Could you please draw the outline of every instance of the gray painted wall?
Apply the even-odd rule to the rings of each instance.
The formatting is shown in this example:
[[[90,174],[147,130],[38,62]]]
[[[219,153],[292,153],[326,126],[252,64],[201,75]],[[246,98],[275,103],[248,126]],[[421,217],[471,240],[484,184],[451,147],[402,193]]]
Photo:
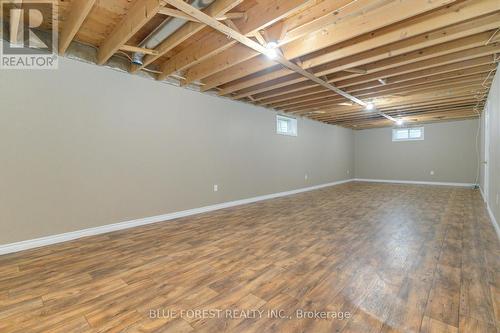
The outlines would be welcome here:
[[[481,160],[487,160],[488,166],[488,186],[489,192],[486,199],[490,208],[498,223],[500,223],[500,77],[499,73],[500,65],[499,65],[488,96],[485,110],[489,116],[489,140],[490,144],[489,149],[489,157],[485,157],[485,147],[484,149],[485,138],[484,125],[485,113],[483,112],[481,119],[482,120],[481,145]],[[481,170],[481,188],[485,190],[485,165],[482,165]]]
[[[477,153],[475,147],[478,120],[463,120],[465,121],[443,122],[423,125],[425,133],[425,141],[392,142],[392,128],[371,129],[355,131],[355,178],[421,181],[475,183],[477,171]],[[429,174],[434,170],[434,175]]]
[[[300,188],[351,178],[354,170],[354,138],[351,130],[299,118],[297,138],[275,134],[275,112],[167,85],[105,68],[61,58],[58,71],[2,71],[0,78],[0,172],[1,176],[0,199],[0,244],[8,243],[219,203]],[[219,184],[219,192],[213,192],[213,184]]]

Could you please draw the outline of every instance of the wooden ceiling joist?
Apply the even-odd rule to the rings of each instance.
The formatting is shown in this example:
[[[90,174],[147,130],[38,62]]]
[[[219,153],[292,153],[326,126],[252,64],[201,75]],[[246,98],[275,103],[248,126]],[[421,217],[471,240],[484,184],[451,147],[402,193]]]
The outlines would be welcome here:
[[[385,111],[387,107],[391,107],[394,106],[398,108],[402,108],[401,104],[424,103],[429,99],[436,99],[430,103],[438,103],[437,100],[440,99],[461,98],[465,96],[471,99],[474,99],[477,92],[481,87],[481,85],[477,84],[472,86],[465,86],[460,88],[450,89],[436,89],[432,91],[418,94],[414,94],[410,96],[404,96],[387,98],[381,101],[377,101],[377,105],[380,110]],[[319,105],[315,107],[309,107],[286,111],[295,114],[301,114],[313,111],[331,111],[335,113],[340,112],[343,110],[351,111],[355,114],[361,112],[365,112],[362,108],[356,107],[351,107],[343,108],[331,103],[327,103],[324,105]]]
[[[466,86],[453,89],[435,89],[429,92],[418,93],[414,93],[410,95],[402,96],[387,96],[382,99],[377,100],[380,109],[404,107],[408,107],[417,103],[420,105],[424,104],[427,105],[432,105],[434,104],[439,105],[445,101],[460,100],[475,96],[480,87],[478,85],[473,88]],[[293,112],[307,112],[311,110],[326,110],[330,109],[340,112],[359,109],[355,106],[340,106],[336,103],[326,103],[325,106],[307,107],[296,110]],[[432,98],[431,100],[427,100],[427,98]]]
[[[281,23],[268,28],[271,32],[267,35],[283,35],[283,30],[276,33],[271,31],[277,28],[281,30],[285,27],[289,30],[285,34],[287,40],[280,40],[278,39],[272,40],[281,46],[309,33],[313,32],[327,25],[336,23],[344,18],[353,11],[361,11],[363,7],[362,4],[370,2],[367,0],[358,1],[346,0],[340,1],[323,1],[321,5],[315,6],[305,11],[292,16]],[[251,59],[261,54],[248,48],[238,48],[239,45],[235,45],[219,54],[191,67],[186,71],[185,75],[188,82],[203,79],[211,75],[250,59]],[[260,43],[267,43],[263,37]],[[258,39],[259,32],[254,32]],[[342,7],[345,10],[339,11]],[[335,17],[331,13],[336,13]],[[308,30],[303,28],[308,26]]]
[[[204,29],[205,25],[197,22],[188,22],[180,28],[158,45],[155,49],[157,51],[157,55],[147,55],[143,61],[143,65],[131,65],[131,72],[135,72],[149,65],[178,46]],[[216,0],[205,9],[207,16],[216,17],[222,16],[243,2],[243,0]]]
[[[483,82],[487,78],[489,71],[484,71],[484,72],[471,75],[445,79],[432,82],[428,82],[416,84],[404,85],[403,86],[399,85],[391,87],[382,91],[378,91],[371,89],[357,92],[355,96],[367,100],[394,94],[409,93],[416,92],[434,87],[449,86],[454,83],[458,83],[461,84],[473,81]],[[297,107],[311,105],[311,103],[331,102],[332,103],[341,103],[342,99],[337,98],[331,95],[322,95],[310,99],[296,100],[290,103],[274,104],[269,107],[280,109]]]
[[[164,7],[159,9],[159,14],[167,16],[179,18],[189,21],[200,23],[198,20],[188,15],[181,11],[171,8]]]
[[[457,62],[494,54],[500,51],[500,44],[496,43],[493,43],[488,45],[471,48],[472,49],[462,50],[448,54],[396,67],[385,70],[374,72],[373,73],[343,80],[336,80],[339,86],[346,87],[382,78],[388,78],[393,76],[412,72],[421,69],[435,67],[438,65],[445,65],[451,63]]]
[[[80,0],[78,1],[73,1],[71,7],[69,14],[64,22],[63,27],[59,36],[59,54],[62,55],[64,54],[86,18],[95,4],[96,0]]]
[[[495,69],[494,65],[490,64],[479,66],[443,73],[437,73],[437,74],[414,79],[395,82],[383,85],[376,83],[379,81],[371,81],[368,83],[352,86],[346,89],[346,92],[361,96],[373,93],[389,93],[396,89],[418,87],[419,85],[432,84],[448,80],[452,80],[479,74],[488,74],[490,71]],[[262,102],[257,104],[273,107],[277,107],[291,105],[298,103],[325,98],[331,97],[333,96],[326,91],[322,91],[305,94],[305,89],[302,94],[291,93],[277,101],[269,101],[266,103]]]
[[[373,94],[370,96],[362,96],[362,98],[366,98],[366,100],[375,100],[380,110],[381,104],[379,101],[391,96],[406,96],[410,93],[415,94],[436,91],[442,90],[457,89],[466,86],[478,86],[483,82],[487,75],[485,74],[481,76],[477,76],[466,80],[454,81],[448,84],[443,83],[432,85],[428,85],[418,88],[413,88],[405,90],[399,88],[390,94]],[[275,108],[282,111],[293,112],[298,110],[302,110],[306,111],[315,108],[339,104],[340,100],[330,99],[326,99],[316,102],[305,102],[291,106],[281,107]]]
[[[493,58],[493,54],[499,51],[500,46],[496,43],[456,52],[416,62],[401,66],[397,66],[389,69],[378,71],[372,71],[372,73],[365,75],[345,75],[336,72],[333,76],[329,76],[329,82],[334,84],[341,89],[346,89],[351,86],[376,81],[381,78],[390,83],[392,77],[397,76],[400,78],[406,75],[407,80],[417,77],[429,76],[435,73],[441,73],[450,68],[447,65],[455,63],[454,69],[464,68],[471,65],[486,64],[491,63]],[[297,83],[288,87],[285,79],[282,85],[278,85],[279,92],[275,93],[265,85],[260,89],[253,92],[252,95],[256,100],[260,100],[262,96],[269,97],[276,96],[280,94],[293,91],[295,92],[312,87],[310,83]],[[244,98],[248,93],[245,93],[233,98]],[[434,71],[427,71],[422,73],[422,71],[433,67]],[[413,75],[417,71],[421,76]],[[472,60],[475,58],[481,58],[478,60]],[[273,88],[277,85],[273,84]]]
[[[466,95],[451,97],[447,96],[444,98],[437,97],[441,104],[437,105],[426,100],[402,102],[406,105],[398,105],[394,104],[381,107],[381,110],[390,114],[393,113],[404,114],[407,112],[417,112],[420,110],[424,111],[429,110],[438,110],[450,107],[455,107],[463,105],[475,105],[477,102],[473,95],[467,94]],[[343,110],[333,109],[325,110],[325,109],[320,112],[316,112],[319,116],[317,117],[329,117],[333,115],[337,117],[348,117],[354,119],[358,113],[355,109]],[[303,112],[294,112],[295,114],[302,115],[316,111],[305,111]],[[361,114],[362,117],[365,114]]]
[[[97,58],[97,64],[102,65],[132,37],[136,33],[158,13],[163,6],[162,0],[136,0],[133,6],[129,9],[128,13],[108,37],[98,51]]]
[[[198,63],[215,55],[237,44],[238,43],[217,32],[215,32],[206,37],[203,43],[199,43],[190,48],[183,50],[161,65],[160,69],[163,73],[158,76],[159,81],[163,79],[179,70],[183,70],[188,67]],[[247,35],[271,25],[282,18],[299,11],[307,5],[307,1],[299,0],[275,0],[271,2],[263,1],[248,11],[248,19],[238,24],[238,30],[242,35]],[[206,14],[213,19],[213,16]]]
[[[416,111],[412,113],[393,113],[393,116],[399,119],[405,120],[407,121],[416,116],[416,117],[424,115],[431,115],[454,114],[473,114],[473,104],[450,108],[445,108],[438,110],[422,110]],[[333,116],[323,119],[335,120],[338,124],[347,123],[354,124],[366,121],[372,118],[378,117],[375,115],[365,115],[349,116],[344,117],[340,116]]]
[[[141,53],[145,54],[156,55],[157,53],[157,51],[150,49],[143,48],[129,45],[124,45],[119,48],[120,50],[135,53]]]
[[[462,35],[471,36],[468,34],[476,32],[481,33],[489,30],[498,28],[500,20],[500,12],[474,21],[474,28],[471,29],[469,21],[467,24],[460,24],[454,27],[447,27],[427,35],[418,36],[409,40],[399,41],[384,47],[370,48],[366,50],[359,48],[363,45],[356,44],[357,50],[364,50],[363,52],[355,54],[345,53],[342,48],[333,52],[340,55],[345,54],[348,56],[332,62],[318,66],[312,69],[315,74],[320,76],[327,75],[347,69],[350,66],[364,66],[369,63],[386,59],[389,61],[392,58],[399,55],[403,57],[411,52],[416,52],[417,58],[420,50],[427,48],[427,53],[447,51],[440,46],[442,43],[455,41],[465,37]],[[235,91],[240,91],[253,86],[258,88],[260,83],[266,83],[267,86],[271,87],[273,81],[285,77],[278,71],[271,73],[266,73],[250,80],[243,80],[235,84],[231,84],[227,86],[223,86],[222,95],[227,95]],[[301,78],[296,78],[292,81],[293,78],[288,74],[290,84],[300,82]],[[432,51],[432,47],[438,51]],[[454,44],[461,43],[460,41]]]
[[[307,69],[377,48],[423,34],[455,24],[496,12],[499,6],[495,0],[477,0],[458,3],[418,17],[411,20],[403,20],[404,16],[397,16],[402,15],[397,8],[392,8],[391,12],[394,17],[389,22],[399,22],[395,26],[386,24],[383,20],[387,12],[367,12],[364,18],[371,20],[366,30],[354,30],[355,22],[347,20],[332,26],[328,34],[329,40],[323,36],[324,44],[320,44],[317,38],[313,39],[310,34],[304,41],[297,40],[290,44],[283,46],[283,51],[286,57],[293,58],[306,55],[303,66]],[[205,80],[205,90],[233,81],[259,71],[272,67],[272,63],[263,59],[256,58],[229,69]],[[263,75],[261,82],[266,82],[291,73],[286,71],[282,71],[278,74],[272,74]],[[224,87],[224,95],[234,91]],[[445,35],[438,35],[434,38],[447,36]],[[408,52],[404,48],[401,53]],[[368,28],[377,29],[375,32]],[[394,52],[392,49],[385,52]],[[384,11],[390,9],[384,7]],[[498,16],[494,22],[498,22]],[[363,36],[360,32],[364,32]]]
[[[401,74],[397,74],[388,78],[385,78],[387,84],[401,82],[418,78],[422,78],[434,75],[435,74],[445,73],[457,70],[464,69],[476,66],[492,64],[493,62],[493,55],[484,56],[462,61],[453,62],[445,65],[438,63],[434,67],[430,67],[423,69],[419,69],[413,72]],[[283,96],[284,94],[293,93],[297,96],[301,95],[297,92],[307,89],[314,89],[309,87],[299,83],[294,85],[265,92],[261,94],[254,95],[255,100],[263,104],[268,104],[271,99]],[[373,86],[374,83],[379,84],[377,80],[371,80],[371,81],[351,86],[351,88],[366,87]],[[385,75],[383,72],[381,76]],[[342,79],[340,76],[338,80]]]
[[[198,20],[188,15],[181,11],[172,8],[164,7],[160,9],[159,14],[160,14],[172,17],[180,18],[185,20],[200,23],[202,23]],[[231,13],[227,13],[221,16],[215,17],[216,20],[222,21],[238,19],[243,19],[247,17],[247,14],[244,12],[233,12]]]
[[[353,86],[346,90],[347,92],[352,93],[367,91],[375,91],[373,92],[390,90],[392,86],[405,87],[428,82],[432,82],[481,73],[488,73],[495,68],[493,64],[488,64],[464,69],[462,69],[414,79],[402,81],[393,81],[382,86],[378,81],[371,81],[367,83]],[[327,91],[319,90],[315,87],[301,91],[301,93],[294,92],[258,102],[259,105],[264,105],[272,107],[276,107],[290,105],[303,101],[318,99],[324,97],[330,96]]]
[[[240,43],[264,55],[268,55],[271,50],[256,42],[207,15],[181,0],[164,0],[169,4],[179,9],[187,14],[196,18],[207,25],[228,36]],[[331,85],[310,73],[304,70],[278,53],[275,53],[274,60],[284,66],[306,77],[312,81],[323,86],[348,99],[362,106],[366,106],[366,103],[354,97]]]
[[[408,99],[405,101],[400,99],[400,102],[405,103],[405,106],[398,105],[397,102],[391,102],[382,107],[380,107],[383,111],[388,113],[395,112],[404,114],[406,111],[425,110],[435,109],[440,107],[425,100],[424,94],[421,99],[415,100]],[[358,115],[366,116],[367,113],[356,110],[352,108],[342,111],[338,108],[322,108],[315,111],[319,113],[316,119],[321,121],[326,118],[330,118],[333,116],[347,116],[353,119]],[[455,107],[459,103],[464,103],[477,104],[477,100],[473,97],[475,95],[465,92],[453,97],[447,96],[441,96],[434,94],[435,98],[443,103],[443,106],[448,105],[451,107]],[[296,115],[303,115],[312,111],[292,112]]]
[[[428,89],[424,89],[421,91],[416,91],[412,92],[412,95],[404,94],[397,94],[381,96],[373,99],[373,101],[381,111],[388,101],[391,101],[395,97],[399,97],[403,98],[406,97],[417,96],[420,94],[442,92],[450,96],[459,93],[465,92],[473,94],[480,89],[481,81],[475,81],[473,82],[465,82],[448,86],[435,87]],[[320,101],[322,102],[313,103],[291,107],[282,108],[278,108],[278,110],[286,112],[307,112],[313,110],[328,108],[339,104],[339,101]]]
[[[494,0],[214,0],[202,10],[193,9],[186,0],[113,0],[113,6],[94,0],[62,2],[59,11],[61,16],[59,50],[62,55],[73,40],[97,47],[97,64],[105,64],[116,52],[143,53],[143,65],[130,64],[130,71],[147,70],[151,76],[161,80],[169,76],[181,85],[193,84],[202,91],[210,91],[229,98],[332,124],[357,129],[394,125],[394,120],[402,118],[407,122],[429,122],[476,117],[482,109],[500,57],[500,1]],[[180,27],[166,37],[158,37],[157,31],[174,19],[182,19]],[[157,47],[144,46],[145,39],[156,41]],[[367,102],[375,105],[374,112],[367,112]],[[109,66],[122,66],[122,62],[112,61]]]

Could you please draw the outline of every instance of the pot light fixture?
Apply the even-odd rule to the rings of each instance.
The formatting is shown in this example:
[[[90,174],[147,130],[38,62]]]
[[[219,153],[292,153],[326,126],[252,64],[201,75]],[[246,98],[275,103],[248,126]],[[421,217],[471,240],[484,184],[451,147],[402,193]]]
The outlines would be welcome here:
[[[278,50],[277,52],[278,44],[275,42],[268,42],[266,46],[267,51],[266,52],[266,56],[271,59],[274,59],[278,57]]]
[[[374,110],[375,107],[373,103],[367,103],[365,107],[366,110],[369,111],[370,111]]]

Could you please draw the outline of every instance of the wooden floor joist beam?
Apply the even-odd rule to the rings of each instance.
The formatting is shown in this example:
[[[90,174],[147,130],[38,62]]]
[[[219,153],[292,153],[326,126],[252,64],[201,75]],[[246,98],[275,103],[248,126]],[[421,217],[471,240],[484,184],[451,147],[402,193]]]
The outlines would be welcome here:
[[[409,91],[412,95],[422,93],[441,91],[450,91],[452,95],[456,91],[468,90],[471,86],[475,88],[473,89],[479,88],[482,82],[480,79],[474,81],[457,83],[448,85],[436,86],[429,88],[425,88],[421,90],[414,89]],[[325,100],[327,101],[322,101],[310,103],[305,102],[301,105],[296,106],[292,107],[278,108],[277,109],[284,112],[311,111],[309,110],[321,109],[337,105],[341,101],[335,100]],[[391,95],[378,95],[380,96],[375,96],[369,99],[373,99],[381,110],[385,104],[385,100]]]
[[[464,70],[441,74],[424,78],[407,81],[400,83],[388,85],[381,85],[377,87],[371,87],[367,89],[351,89],[345,90],[349,93],[355,93],[358,97],[363,98],[374,96],[406,91],[410,92],[421,87],[425,87],[450,83],[460,80],[466,80],[474,76],[482,76],[486,77],[494,67],[491,65],[485,65]],[[327,91],[310,95],[293,98],[276,103],[266,105],[273,108],[288,107],[292,107],[301,103],[307,103],[329,99],[333,100],[334,96]]]
[[[370,92],[362,94],[357,94],[358,97],[367,100],[375,100],[383,98],[387,96],[402,94],[418,93],[424,91],[428,91],[443,88],[448,88],[459,87],[466,84],[475,83],[482,83],[487,77],[487,71],[481,75],[477,75],[461,78],[417,86],[393,88],[392,90],[383,92],[382,93]],[[279,110],[287,110],[306,109],[308,108],[326,105],[333,105],[343,102],[340,99],[333,97],[325,98],[317,100],[305,101],[291,105],[272,107]]]
[[[179,45],[204,29],[205,25],[198,22],[188,22],[171,35],[169,36],[156,47],[157,55],[146,55],[143,60],[143,65],[137,65],[133,64],[129,70],[134,73],[147,66],[172,50]],[[218,17],[225,14],[243,2],[243,0],[216,0],[204,10],[209,16]]]
[[[372,84],[359,87],[351,87],[345,90],[349,93],[360,93],[373,91],[374,92],[388,91],[393,87],[408,87],[420,84],[434,82],[470,75],[482,73],[487,73],[496,68],[492,65],[488,64],[444,73],[439,73],[435,75],[403,81],[404,82],[395,82],[390,84],[382,85],[375,81],[371,81]],[[281,107],[291,105],[305,101],[315,100],[331,96],[327,91],[322,90],[318,90],[314,88],[303,90],[299,95],[296,93],[290,93],[279,97],[266,103],[258,104],[273,107]]]
[[[177,71],[184,70],[216,55],[238,44],[236,41],[226,38],[217,31],[204,37],[204,43],[198,43],[189,48],[183,50],[174,55],[160,66],[162,73],[159,77],[160,80],[164,79]],[[265,28],[287,16],[297,12],[311,4],[311,1],[297,0],[274,0],[270,2],[266,1],[260,1],[254,6],[247,11],[248,19],[244,21],[240,20],[238,23],[238,30],[245,36],[254,32]],[[218,16],[206,12],[207,15],[213,18]]]
[[[424,92],[407,96],[387,98],[383,101],[379,101],[378,106],[380,110],[385,112],[389,109],[404,109],[405,105],[408,106],[417,103],[429,105],[440,105],[443,101],[457,99],[455,100],[471,99],[475,99],[478,89],[479,91],[482,87],[479,83],[471,86],[465,86],[460,88],[448,89],[435,89],[429,92]],[[284,112],[288,112],[294,114],[299,115],[313,111],[324,111],[328,113],[332,112],[335,113],[350,112],[354,114],[361,112],[365,112],[363,109],[356,106],[347,107],[341,107],[337,105],[326,104],[322,106],[310,107],[293,110],[281,110]]]
[[[421,15],[418,20],[413,19],[398,24],[396,29],[392,26],[379,29],[374,35],[369,28],[367,34],[356,37],[357,33],[352,31],[349,19],[331,27],[329,35],[334,45],[325,48],[314,41],[314,44],[308,43],[306,37],[301,46],[310,49],[302,51],[308,54],[303,67],[307,69],[356,54],[405,39],[415,37],[421,34],[444,28],[457,23],[480,17],[498,10],[498,4],[493,1],[475,1],[460,2],[447,8],[440,9],[436,13],[432,12],[428,15]],[[206,90],[243,78],[248,75],[272,67],[271,63],[256,58],[241,64],[234,68],[228,69],[204,80]],[[301,42],[297,40],[294,45],[286,45],[283,49],[286,56],[290,58],[301,56],[300,47]],[[369,12],[365,15],[373,20],[372,25],[379,21],[382,14]],[[263,82],[271,80],[269,74],[263,76]],[[343,35],[352,36],[350,41],[342,39]],[[281,76],[287,75],[286,71],[282,71]],[[318,50],[318,54],[313,53]]]
[[[393,68],[381,71],[375,71],[369,74],[360,76],[352,74],[344,75],[340,72],[329,76],[329,82],[334,84],[340,88],[347,90],[352,87],[358,87],[364,84],[371,85],[380,78],[384,78],[387,84],[394,82],[401,82],[412,79],[424,77],[459,69],[480,65],[491,64],[493,61],[493,54],[500,51],[500,45],[495,45],[491,44],[486,46],[477,47],[467,50],[452,53],[401,66],[397,66]],[[254,98],[259,101],[282,95],[291,92],[295,92],[297,97],[301,95],[296,92],[313,87],[307,82],[305,83],[298,83],[270,91],[265,90],[261,93],[253,94]]]
[[[181,0],[164,0],[169,4],[175,7],[189,15],[194,17],[209,26],[219,31],[240,43],[264,55],[270,55],[270,52],[275,52],[275,50],[271,50],[245,36],[223,24]],[[294,63],[290,61],[278,53],[276,53],[271,56],[273,60],[301,75],[322,86],[333,91],[338,94],[362,106],[366,106],[366,103],[351,95],[350,95],[306,71]]]
[[[347,15],[351,15],[356,12],[361,12],[366,4],[374,1],[372,0],[362,0],[358,1],[346,0],[337,0],[335,1],[324,1],[315,6],[294,15],[268,28],[263,31],[269,31],[268,35],[273,36],[269,40],[276,42],[281,46],[303,36],[322,28],[327,25],[335,23],[344,19]],[[206,60],[187,69],[185,75],[187,82],[191,82],[202,79],[250,59],[257,57],[260,53],[248,48],[242,48],[236,45]],[[259,40],[261,33],[257,32],[256,36],[261,45],[267,43],[264,38]],[[286,33],[282,31],[284,28],[288,29]],[[336,15],[332,15],[335,11]],[[285,37],[281,36],[285,33]]]
[[[99,48],[97,56],[97,64],[102,65],[117,51],[138,31],[158,13],[163,6],[162,0],[137,0],[128,11],[126,15],[107,38],[101,47]]]
[[[455,39],[462,37],[461,31],[473,31],[479,27],[486,27],[478,32],[495,29],[499,26],[500,14],[494,12],[499,10],[498,5],[495,1],[485,2],[478,1],[455,5],[461,10],[452,10],[455,6],[442,10],[426,19],[424,15],[418,21],[412,20],[399,24],[398,30],[391,26],[383,29],[375,35],[368,34],[346,42],[337,44],[316,54],[308,55],[303,65],[305,69],[318,68],[313,71],[320,76],[349,67],[360,66],[366,63],[362,58],[358,59],[361,52],[366,52],[365,57],[369,62],[382,59],[388,55],[392,56],[418,49],[413,46],[423,45],[419,48],[435,45],[442,40],[452,40],[449,36],[456,35]],[[253,73],[269,68],[270,65],[256,58],[243,63],[237,67],[228,69],[204,80],[204,91],[224,84],[221,94],[226,95],[262,83],[268,83],[275,79],[291,74],[285,70],[279,69],[260,75],[256,78],[245,83],[244,77]],[[333,61],[339,62],[340,67],[336,66],[331,70],[327,64]],[[284,46],[284,54],[290,57],[297,55],[286,51],[288,46]],[[324,65],[326,69],[318,69],[320,65]],[[492,15],[483,18],[488,13]],[[477,22],[467,22],[473,19]],[[452,25],[457,25],[456,30]],[[444,31],[435,31],[440,29]]]
[[[413,51],[404,53],[398,52],[396,47],[388,51],[384,48],[366,52],[366,57],[363,53],[352,57],[343,59],[324,66],[318,67],[311,71],[319,76],[330,75],[337,75],[354,62],[355,65],[363,64],[363,68],[369,73],[408,64],[438,56],[460,51],[465,49],[484,45],[495,29],[496,26],[500,26],[499,20],[494,23],[487,23],[484,27],[492,30],[482,32],[468,36],[455,39],[451,36],[446,34],[441,36],[444,39],[448,40],[436,45],[426,47],[418,48],[418,44],[412,46]],[[240,90],[237,94],[231,97],[238,99],[250,95],[254,95],[304,82],[303,84],[307,89],[307,82],[302,78],[290,74],[281,78],[272,80]],[[220,94],[226,94],[226,92],[236,88],[240,88],[245,86],[245,82],[235,85],[229,90],[224,89]],[[345,74],[353,78],[364,76],[345,72]],[[494,17],[500,20],[500,15]],[[401,42],[402,46],[407,43]],[[500,40],[499,36],[495,41]],[[426,40],[424,44],[429,43]]]
[[[489,65],[493,63],[493,56],[489,55],[475,58],[448,63],[449,64],[436,63],[436,66],[417,70],[409,73],[399,74],[386,78],[387,84],[404,82],[409,80],[428,77],[436,74],[447,73],[453,71],[464,69],[476,66]],[[268,105],[273,98],[280,98],[288,94],[292,93],[296,96],[300,96],[300,91],[304,91],[306,89],[312,89],[311,85],[307,86],[299,83],[294,85],[293,85],[255,95],[254,98],[260,103],[264,105]],[[378,80],[373,80],[366,82],[351,86],[352,89],[361,88],[366,88],[374,86],[374,84],[379,85]],[[334,80],[340,80],[344,78],[339,77]]]
[[[352,128],[366,128],[392,125],[398,116],[420,121],[469,117],[472,107],[482,108],[500,53],[500,2],[496,0],[226,0],[213,0],[201,9],[186,0],[116,0],[116,6],[106,7],[94,0],[74,0],[60,6],[61,26],[58,49],[62,55],[74,39],[97,48],[97,64],[105,64],[116,52],[143,53],[142,65],[128,64],[131,72],[144,69],[160,81],[170,75],[184,85],[194,82],[202,92],[207,91],[255,105]],[[156,32],[174,19],[180,25],[166,37],[155,36]],[[156,42],[145,47],[143,41],[148,38]],[[367,112],[370,104],[376,106],[372,112]],[[109,66],[119,65],[115,60]]]
[[[59,38],[59,54],[62,55],[65,53],[71,42],[80,28],[86,18],[95,4],[96,0],[79,0],[77,1],[73,1],[68,17],[67,16],[65,20]]]

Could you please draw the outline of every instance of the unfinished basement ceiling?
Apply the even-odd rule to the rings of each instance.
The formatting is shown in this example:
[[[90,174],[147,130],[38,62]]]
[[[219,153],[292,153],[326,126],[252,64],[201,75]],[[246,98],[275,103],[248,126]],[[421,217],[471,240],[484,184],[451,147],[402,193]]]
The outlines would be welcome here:
[[[393,125],[396,119],[402,119],[407,123],[436,121],[477,117],[482,108],[494,74],[495,64],[500,56],[500,0],[471,0],[463,1],[441,0],[313,0],[225,0],[205,1],[204,11],[212,21],[222,23],[238,34],[267,48],[276,46],[277,57],[294,65],[288,67],[234,38],[203,23],[194,11],[186,14],[176,0],[73,0],[59,2],[61,43],[75,40],[98,47],[98,64],[106,63],[116,52],[126,52],[133,58],[135,47],[141,47],[143,65],[130,65],[131,74],[143,69],[153,70],[159,80],[173,76],[180,79],[180,85],[195,84],[203,91],[214,91],[219,95],[340,126],[358,129]],[[180,18],[186,22],[182,27],[170,33],[159,45],[147,50],[141,42],[157,27]],[[368,112],[365,106],[351,101],[357,99],[366,104],[373,103],[376,109]],[[346,98],[332,89],[340,89],[353,99]]]

